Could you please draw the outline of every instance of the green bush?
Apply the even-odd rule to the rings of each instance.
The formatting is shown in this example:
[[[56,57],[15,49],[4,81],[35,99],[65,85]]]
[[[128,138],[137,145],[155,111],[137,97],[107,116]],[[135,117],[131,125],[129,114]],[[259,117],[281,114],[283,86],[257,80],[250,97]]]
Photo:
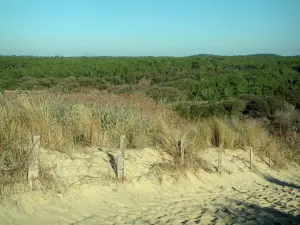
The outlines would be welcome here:
[[[94,86],[99,90],[104,90],[108,89],[109,85],[110,84],[100,84],[98,83]]]
[[[50,80],[46,78],[40,78],[39,81],[41,86],[48,88],[52,87],[53,85],[51,81],[52,80]]]
[[[28,77],[24,77],[20,79],[18,86],[19,89],[31,90],[38,89],[42,89],[46,87],[51,87],[52,84],[51,83],[48,79],[44,78],[39,78],[41,79]]]
[[[192,105],[190,107],[190,116],[193,120],[194,119],[202,117],[206,118],[210,116],[210,115],[214,115],[215,113],[214,111],[216,110],[211,103],[207,104],[203,104],[195,102],[196,103],[192,103]]]
[[[241,98],[246,101],[246,106],[243,112],[243,114],[248,115],[254,117],[262,117],[269,116],[271,112],[268,101],[262,97],[261,96],[251,95],[245,95]]]
[[[222,102],[222,105],[225,111],[223,112],[229,116],[236,115],[236,116],[242,114],[246,106],[246,105],[245,101],[238,99],[233,99],[231,100],[227,100]]]
[[[287,102],[277,97],[273,96],[268,96],[266,97],[265,98],[268,103],[270,109],[270,113],[273,114],[277,111],[281,109],[285,106],[286,103]]]
[[[96,82],[94,78],[88,77],[79,77],[78,76],[77,81],[80,85],[81,86],[94,86]]]
[[[229,100],[210,103],[200,102],[195,101],[191,102],[180,102],[173,105],[174,110],[175,110],[182,116],[186,118],[196,119],[199,118],[207,118],[213,116],[222,116],[226,115],[229,116],[233,116],[233,115],[237,116],[241,115],[245,107],[245,102],[242,100],[233,99]]]
[[[80,87],[80,83],[76,80],[78,79],[74,77],[65,77],[67,78],[63,78],[57,85],[57,88],[62,91],[65,92],[69,92],[75,89],[76,88]]]
[[[179,113],[182,117],[186,118],[190,118],[191,117],[190,112],[190,106],[192,105],[187,102],[177,102],[172,104],[172,108]]]
[[[175,88],[171,87],[159,87],[155,86],[150,88],[146,91],[146,94],[152,98],[157,101],[163,100],[169,102],[179,101],[184,99],[184,94],[179,90]]]
[[[3,82],[0,78],[0,93],[3,93],[5,89],[3,86]]]

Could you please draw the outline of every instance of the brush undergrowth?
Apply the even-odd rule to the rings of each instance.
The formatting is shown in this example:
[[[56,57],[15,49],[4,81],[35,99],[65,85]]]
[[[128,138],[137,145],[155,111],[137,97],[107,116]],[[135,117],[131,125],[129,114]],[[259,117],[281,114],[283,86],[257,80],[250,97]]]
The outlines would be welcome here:
[[[216,147],[222,144],[227,148],[243,148],[251,145],[260,156],[264,156],[268,153],[272,152],[274,162],[278,164],[282,162],[283,158],[282,154],[283,148],[274,136],[269,135],[263,128],[261,124],[253,120],[242,120],[235,118],[221,118],[214,117],[192,122],[186,121],[180,117],[166,105],[156,103],[155,101],[141,94],[125,94],[119,95],[100,92],[86,93],[59,93],[43,91],[38,92],[4,93],[0,98],[0,171],[0,186],[17,178],[26,176],[27,155],[30,150],[26,147],[31,136],[38,134],[42,136],[41,146],[50,151],[60,151],[71,156],[77,147],[95,146],[113,148],[118,147],[120,135],[126,135],[129,142],[129,148],[137,148],[151,147],[166,152],[174,158],[173,168],[195,169],[199,163],[197,152],[208,147]],[[180,166],[180,151],[177,144],[179,140],[184,140],[186,152],[186,158],[184,166]]]

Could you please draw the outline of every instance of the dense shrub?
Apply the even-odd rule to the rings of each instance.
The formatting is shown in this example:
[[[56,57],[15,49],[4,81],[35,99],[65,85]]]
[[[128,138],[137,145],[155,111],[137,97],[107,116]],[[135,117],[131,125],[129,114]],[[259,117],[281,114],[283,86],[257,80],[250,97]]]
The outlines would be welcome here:
[[[273,114],[278,110],[283,108],[286,103],[285,101],[278,97],[274,96],[269,96],[265,97],[265,98],[268,103],[271,115],[272,114]]]
[[[179,113],[182,117],[187,118],[191,118],[190,111],[191,104],[187,102],[176,102],[178,103],[173,103],[172,105],[173,109]]]
[[[96,82],[97,81],[93,78],[89,77],[79,77],[78,76],[77,81],[81,86],[94,86]]]
[[[171,87],[161,87],[155,86],[150,88],[146,92],[148,96],[149,96],[157,101],[163,100],[164,101],[170,102],[174,101],[183,100],[184,98],[184,97],[183,93],[179,90],[175,88]]]
[[[253,95],[245,95],[241,97],[246,101],[246,105],[244,110],[243,113],[244,114],[254,117],[260,117],[269,116],[271,111],[269,105],[268,101],[263,98],[264,97]]]
[[[231,116],[235,115],[236,116],[240,115],[244,110],[246,105],[245,101],[238,99],[233,99],[231,100],[227,100],[222,102],[221,104],[225,111],[223,111],[225,115]]]
[[[174,110],[178,111],[180,115],[186,118],[190,118],[194,119],[201,118],[205,118],[213,116],[240,116],[243,111],[245,107],[245,103],[243,100],[231,99],[232,100],[228,100],[211,103],[201,102],[197,101],[191,102],[181,102],[173,104],[173,106]]]
[[[30,90],[34,90],[46,88],[50,88],[52,86],[52,82],[49,79],[45,78],[38,78],[26,77],[22,77],[24,78],[20,79],[20,83],[18,85],[18,89]]]
[[[57,87],[61,90],[65,92],[69,92],[75,89],[76,88],[80,87],[80,83],[76,80],[78,79],[74,77],[65,77],[67,78],[63,78],[57,85]]]
[[[100,90],[104,90],[109,88],[108,87],[111,85],[107,84],[101,84],[97,83],[96,85],[95,83],[95,87]]]

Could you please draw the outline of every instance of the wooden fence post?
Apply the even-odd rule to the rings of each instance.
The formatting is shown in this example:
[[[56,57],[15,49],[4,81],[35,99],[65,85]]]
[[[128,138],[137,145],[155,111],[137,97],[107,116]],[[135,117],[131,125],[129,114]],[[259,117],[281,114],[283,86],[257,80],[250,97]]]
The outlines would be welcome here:
[[[253,151],[252,147],[249,147],[250,155],[250,170],[252,170],[252,164],[253,166],[252,162],[253,164],[252,158],[253,160],[253,156],[252,152],[253,154],[252,150]]]
[[[118,157],[117,164],[117,173],[119,181],[122,183],[124,182],[124,159],[125,155],[124,153],[126,145],[125,143],[126,139],[127,138],[123,135],[121,135],[120,140],[120,149],[121,153]]]
[[[218,173],[221,174],[222,172],[222,158],[223,146],[224,148],[223,144],[220,144],[219,148],[218,149]]]
[[[31,191],[32,190],[35,188],[39,188],[38,176],[39,172],[39,162],[40,146],[40,142],[41,138],[38,134],[38,136],[33,136],[31,140],[30,141],[29,145],[31,149],[31,153],[29,157],[28,174],[28,185]]]
[[[180,146],[181,156],[181,164],[184,165],[185,156],[185,152],[184,139],[182,138],[180,142]]]

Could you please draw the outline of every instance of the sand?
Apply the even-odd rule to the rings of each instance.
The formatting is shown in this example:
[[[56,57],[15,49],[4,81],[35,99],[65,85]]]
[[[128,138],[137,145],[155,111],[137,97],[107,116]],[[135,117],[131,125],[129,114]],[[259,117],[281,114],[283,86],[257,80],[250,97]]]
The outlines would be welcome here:
[[[210,224],[300,224],[300,178],[299,167],[293,165],[286,169],[279,172],[270,168],[261,161],[256,158],[254,170],[250,171],[247,164],[247,153],[241,150],[226,150],[223,159],[223,172],[220,176],[214,171],[208,172],[201,170],[195,174],[189,173],[185,176],[179,176],[175,181],[170,175],[165,174],[160,182],[148,173],[152,162],[163,162],[168,160],[168,156],[162,156],[152,149],[127,151],[125,165],[126,182],[119,184],[109,179],[99,179],[95,182],[83,182],[74,184],[64,191],[57,189],[53,191],[38,191],[15,194],[0,200],[0,224],[30,224],[34,225],[61,224]],[[56,162],[58,158],[64,160],[64,165],[69,168],[80,165],[84,162],[93,164],[97,162],[96,167],[84,165],[85,169],[69,171],[69,176],[76,172],[80,176],[96,176],[98,171],[102,171],[103,177],[111,177],[107,173],[111,174],[105,152],[101,151],[91,151],[79,154],[69,161],[66,156],[56,156]],[[217,163],[217,152],[213,149],[209,149],[199,155],[208,163],[213,171]],[[67,177],[66,171],[61,168],[55,172],[57,177],[60,173]],[[46,164],[55,160],[47,160],[46,154],[41,158]]]

